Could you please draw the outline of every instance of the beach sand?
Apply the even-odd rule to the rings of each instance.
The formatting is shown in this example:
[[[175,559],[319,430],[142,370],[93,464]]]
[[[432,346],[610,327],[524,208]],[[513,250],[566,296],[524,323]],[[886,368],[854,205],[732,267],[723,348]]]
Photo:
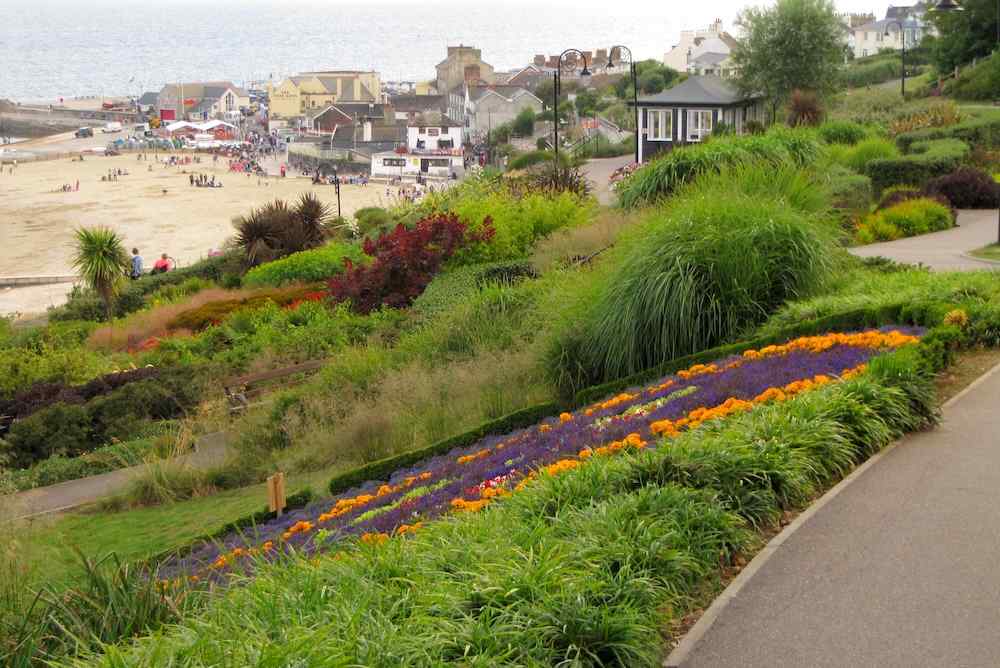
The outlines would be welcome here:
[[[266,178],[267,186],[259,185],[257,177],[231,173],[224,157],[213,167],[211,157],[202,156],[202,163],[170,168],[152,161],[137,161],[135,153],[112,157],[87,156],[83,162],[62,159],[19,164],[13,177],[6,168],[0,178],[0,277],[72,274],[73,232],[80,226],[106,225],[121,233],[127,248],[138,247],[148,266],[164,251],[183,267],[207,255],[209,249],[218,248],[234,233],[231,219],[276,198],[294,201],[301,193],[313,192],[336,212],[336,195],[334,186],[315,186],[305,177]],[[345,217],[364,206],[386,206],[385,187],[374,184],[367,187],[345,185],[341,187],[342,212]],[[187,171],[215,176],[225,187],[215,189],[190,187]],[[131,172],[114,182],[101,182],[101,175],[118,168]],[[74,184],[79,180],[79,192],[58,192],[62,184]],[[40,304],[38,309],[25,308],[20,310],[41,311],[46,304]]]

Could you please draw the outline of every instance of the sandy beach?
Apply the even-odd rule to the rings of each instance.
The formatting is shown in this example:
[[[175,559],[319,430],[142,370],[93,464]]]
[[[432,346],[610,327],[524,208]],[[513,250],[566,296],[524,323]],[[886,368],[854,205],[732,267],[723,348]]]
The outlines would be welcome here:
[[[292,200],[310,190],[336,210],[336,194],[333,186],[315,186],[305,177],[268,178],[259,186],[257,177],[232,173],[222,157],[214,167],[210,156],[202,156],[202,163],[170,168],[152,161],[137,161],[135,153],[112,157],[86,155],[84,162],[62,159],[19,164],[13,176],[7,167],[0,177],[0,277],[71,274],[73,231],[80,226],[107,225],[120,232],[129,248],[136,246],[149,262],[164,251],[184,266],[206,255],[210,249],[220,247],[233,233],[232,218],[277,197]],[[360,207],[386,205],[385,188],[375,184],[365,187],[344,185],[341,189],[342,212],[347,217]],[[214,175],[225,187],[216,189],[190,187],[188,172]],[[112,169],[128,170],[129,175],[119,177],[117,182],[102,182],[100,177]],[[79,181],[79,192],[60,192],[63,184],[75,185]]]

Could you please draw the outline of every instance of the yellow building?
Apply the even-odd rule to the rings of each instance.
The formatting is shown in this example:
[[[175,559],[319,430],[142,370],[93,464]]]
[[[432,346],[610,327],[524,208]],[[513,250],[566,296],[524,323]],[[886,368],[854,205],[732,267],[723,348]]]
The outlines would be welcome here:
[[[381,99],[381,83],[379,73],[372,71],[324,71],[320,72],[305,72],[298,75],[289,77],[276,85],[268,85],[270,113],[273,118],[293,118],[316,112],[336,103],[379,103]]]

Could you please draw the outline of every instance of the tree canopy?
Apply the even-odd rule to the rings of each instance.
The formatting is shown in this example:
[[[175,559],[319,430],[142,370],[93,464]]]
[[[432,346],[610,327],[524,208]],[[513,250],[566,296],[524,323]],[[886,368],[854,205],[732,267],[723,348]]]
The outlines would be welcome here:
[[[973,60],[990,54],[993,49],[1000,47],[998,43],[998,25],[1000,18],[995,0],[962,0],[961,5],[965,11],[955,12],[928,12],[928,16],[938,30],[939,36],[935,38],[925,38],[931,49],[933,61],[939,71],[946,72]]]
[[[736,23],[744,29],[745,37],[734,50],[732,56],[739,73],[737,83],[743,94],[763,93],[775,104],[782,104],[790,98],[792,91],[797,89],[814,91],[820,94],[828,94],[837,89],[843,55],[841,36],[842,29],[833,4],[828,0],[778,0],[774,6],[749,8],[742,13]]]

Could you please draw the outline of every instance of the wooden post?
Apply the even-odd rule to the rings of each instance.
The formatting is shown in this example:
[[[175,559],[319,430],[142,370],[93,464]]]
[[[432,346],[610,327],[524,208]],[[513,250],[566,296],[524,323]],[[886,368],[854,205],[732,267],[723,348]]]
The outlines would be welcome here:
[[[267,478],[268,502],[270,511],[276,513],[279,518],[281,516],[286,505],[285,490],[285,477],[283,472],[279,472]]]

